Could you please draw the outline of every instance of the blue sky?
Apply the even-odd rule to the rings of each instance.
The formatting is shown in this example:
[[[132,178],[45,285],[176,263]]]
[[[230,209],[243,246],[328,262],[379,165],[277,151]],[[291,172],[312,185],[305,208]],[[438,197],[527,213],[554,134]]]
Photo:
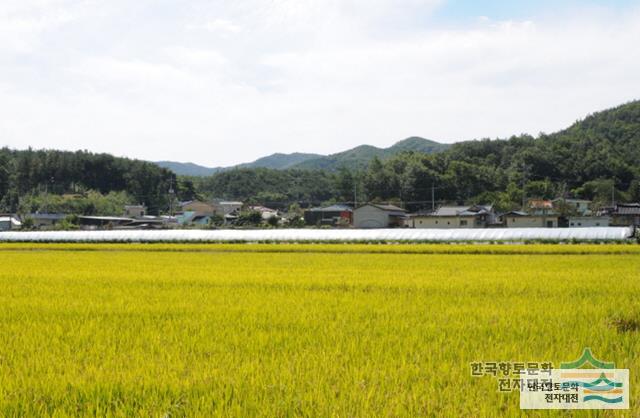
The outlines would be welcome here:
[[[209,166],[237,164],[277,152],[333,153],[364,143],[385,147],[414,134],[443,142],[557,131],[590,113],[640,98],[640,5],[631,1],[553,1],[381,0],[138,0],[9,0],[0,4],[0,145],[18,148],[86,149],[145,159],[190,161]]]
[[[435,16],[439,19],[454,22],[484,16],[495,20],[518,19],[529,19],[548,16],[559,12],[563,14],[578,10],[590,8],[604,8],[610,10],[623,10],[638,5],[636,0],[610,0],[606,1],[586,0],[561,1],[545,0],[517,0],[513,1],[503,0],[485,0],[481,1],[467,0],[448,0],[436,11]]]

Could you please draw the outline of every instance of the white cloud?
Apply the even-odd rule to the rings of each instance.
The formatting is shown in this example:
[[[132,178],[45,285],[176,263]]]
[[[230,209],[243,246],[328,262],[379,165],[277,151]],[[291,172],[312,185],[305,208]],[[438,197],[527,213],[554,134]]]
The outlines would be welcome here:
[[[189,29],[202,29],[207,30],[213,32],[221,32],[238,33],[243,29],[238,25],[228,20],[222,19],[214,19],[199,25],[195,24],[188,24],[187,27]]]
[[[635,44],[640,37],[640,14],[636,11],[595,13],[583,12],[539,20],[495,22],[484,17],[463,28],[445,27],[429,16],[442,2],[431,0],[325,0],[292,0],[220,2],[168,2],[112,0],[108,3],[65,0],[24,0],[21,7],[0,6],[0,135],[5,146],[84,148],[143,158],[188,160],[210,165],[230,164],[253,159],[272,152],[334,152],[363,143],[385,146],[412,134],[446,141],[558,130],[585,114],[635,98],[640,87],[640,52]]]

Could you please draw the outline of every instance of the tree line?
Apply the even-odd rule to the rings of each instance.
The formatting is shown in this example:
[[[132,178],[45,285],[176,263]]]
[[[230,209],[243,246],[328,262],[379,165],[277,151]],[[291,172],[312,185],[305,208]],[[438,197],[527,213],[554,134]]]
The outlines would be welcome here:
[[[640,201],[640,102],[632,102],[619,107],[592,115],[555,134],[520,135],[505,139],[486,139],[456,143],[445,151],[433,154],[405,152],[383,159],[374,158],[365,168],[341,167],[334,171],[327,170],[244,168],[225,171],[208,177],[178,177],[171,171],[148,162],[83,151],[23,150],[0,149],[0,212],[32,211],[66,207],[85,214],[103,214],[125,204],[145,204],[151,214],[169,212],[170,202],[199,199],[226,198],[282,209],[294,204],[304,207],[341,202],[355,204],[367,201],[395,202],[411,210],[428,209],[436,203],[494,204],[499,210],[518,209],[526,198],[578,197],[593,200],[601,206],[613,201]],[[67,194],[77,199],[53,199]]]
[[[232,197],[270,206],[301,202],[306,205],[336,202],[356,203],[366,201],[387,201],[402,204],[412,210],[431,207],[435,202],[495,204],[498,209],[505,210],[520,208],[524,199],[531,198],[578,197],[593,200],[601,206],[613,201],[640,201],[640,102],[635,102],[595,114],[555,134],[522,135],[496,140],[486,139],[456,143],[446,151],[434,154],[407,152],[382,160],[375,158],[363,169],[343,167],[334,172],[325,171],[251,169],[236,169],[208,177],[193,179],[197,192],[206,196]]]
[[[107,154],[98,154],[85,151],[74,152],[51,150],[13,150],[4,147],[0,151],[0,212],[19,212],[67,210],[76,213],[91,215],[113,211],[117,207],[122,211],[122,204],[145,204],[151,213],[159,213],[165,211],[169,204],[169,190],[173,188],[178,198],[191,198],[193,191],[193,186],[188,179],[177,179],[174,173],[149,162],[117,157]],[[69,199],[60,199],[63,195],[68,195]]]

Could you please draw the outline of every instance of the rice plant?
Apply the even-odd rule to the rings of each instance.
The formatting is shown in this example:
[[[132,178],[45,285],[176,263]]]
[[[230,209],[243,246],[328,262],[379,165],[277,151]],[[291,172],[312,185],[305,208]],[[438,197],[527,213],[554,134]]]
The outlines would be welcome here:
[[[640,342],[636,325],[640,319],[640,254],[636,245],[308,245],[102,244],[3,244],[0,251],[0,416],[427,416],[474,417],[521,416],[517,393],[498,393],[495,379],[471,377],[469,364],[475,361],[572,361],[588,345],[599,357],[631,370],[631,416],[639,416]],[[567,416],[561,412],[529,411],[526,416]],[[583,416],[607,416],[597,410]]]

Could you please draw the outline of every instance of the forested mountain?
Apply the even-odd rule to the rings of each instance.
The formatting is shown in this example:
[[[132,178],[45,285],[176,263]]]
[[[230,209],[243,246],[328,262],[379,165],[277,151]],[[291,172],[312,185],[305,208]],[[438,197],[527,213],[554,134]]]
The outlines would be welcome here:
[[[362,145],[346,151],[326,156],[318,154],[300,153],[293,153],[287,154],[277,153],[264,157],[249,163],[244,163],[228,167],[206,167],[191,163],[184,163],[168,161],[160,161],[155,163],[159,166],[170,169],[179,175],[194,176],[206,176],[224,171],[241,168],[266,168],[283,170],[291,168],[304,169],[321,169],[334,171],[343,166],[363,168],[375,157],[385,159],[405,151],[413,151],[427,153],[439,152],[448,148],[449,144],[443,144],[417,137],[412,137],[401,141],[388,148],[379,148],[369,145]]]
[[[285,169],[265,168],[233,168],[205,177],[177,177],[171,171],[151,163],[84,151],[68,152],[45,150],[0,150],[0,211],[35,210],[49,200],[49,194],[77,194],[88,197],[81,211],[89,214],[127,202],[147,204],[151,213],[167,211],[170,186],[174,186],[177,200],[218,197],[240,199],[247,202],[283,208],[293,203],[308,206],[334,202],[392,201],[411,209],[430,208],[432,191],[437,202],[491,203],[503,210],[520,207],[524,198],[548,198],[563,196],[587,198],[603,205],[615,201],[640,201],[640,102],[636,101],[592,115],[557,133],[532,136],[522,135],[500,140],[484,139],[457,143],[442,151],[440,145],[418,138],[410,138],[386,149],[363,146],[333,156],[308,160]],[[270,161],[278,167],[287,155],[278,155]]]
[[[342,167],[357,168],[364,168],[375,158],[382,159],[386,159],[403,152],[412,151],[428,154],[432,154],[446,150],[450,145],[444,144],[418,137],[411,137],[396,143],[392,146],[388,148],[379,148],[368,145],[362,145],[346,151],[319,158],[306,161],[295,166],[295,168],[308,169],[322,169],[334,171]]]
[[[432,187],[437,202],[465,202],[492,203],[502,209],[519,208],[523,198],[550,198],[561,195],[587,198],[603,204],[609,203],[613,192],[615,200],[640,201],[640,102],[636,101],[592,115],[562,131],[537,137],[522,135],[500,140],[485,139],[456,143],[447,150],[434,154],[412,151],[402,152],[383,159],[376,155],[366,168],[349,158],[350,151],[343,153],[343,167],[336,172],[319,171],[310,177],[311,182],[315,177],[330,192],[329,201],[380,200],[401,202],[411,209],[431,206]],[[197,188],[202,192],[248,199],[260,202],[263,196],[285,193],[289,202],[300,200],[285,191],[295,189],[297,184],[304,184],[303,189],[310,186],[305,183],[295,183],[303,171],[278,172],[274,170],[232,170],[200,181]],[[356,154],[376,153],[369,147],[357,147]],[[296,167],[310,165],[311,160]],[[309,200],[306,204],[315,204],[316,200]]]
[[[178,175],[189,176],[209,176],[221,171],[224,168],[218,167],[207,167],[192,163],[188,162],[162,161],[158,161],[154,163],[160,167],[168,169]]]
[[[302,153],[292,153],[290,154],[277,153],[264,157],[263,157],[253,162],[241,164],[231,168],[261,168],[284,169],[292,168],[299,164],[309,160],[318,158],[323,156],[318,154]]]
[[[112,192],[124,192],[113,196],[120,203],[145,203],[148,207],[151,214],[165,210],[168,203],[168,191],[172,183],[177,191],[182,192],[180,188],[184,181],[177,184],[175,173],[148,162],[115,157],[108,154],[96,154],[84,151],[71,152],[50,150],[34,150],[30,149],[19,151],[2,148],[0,152],[0,211],[14,212],[23,209],[27,211],[40,209],[31,207],[21,208],[21,204],[45,200],[42,196],[51,195],[73,194],[81,197],[93,192],[92,199],[96,202],[95,193],[106,195]],[[89,206],[86,214],[93,214]]]
[[[325,170],[305,170],[293,169],[281,170],[262,168],[252,169],[235,169],[222,172],[206,178],[192,178],[199,193],[200,197],[209,198],[218,197],[239,199],[248,203],[262,204],[270,207],[284,209],[291,203],[300,202],[304,206],[317,205],[335,198],[335,174]]]

